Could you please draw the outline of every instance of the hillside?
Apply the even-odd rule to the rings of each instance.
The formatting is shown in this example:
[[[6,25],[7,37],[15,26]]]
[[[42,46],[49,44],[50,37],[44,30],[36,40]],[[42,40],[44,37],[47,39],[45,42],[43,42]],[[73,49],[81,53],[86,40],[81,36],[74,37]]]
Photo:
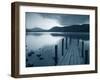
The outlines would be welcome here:
[[[40,28],[26,29],[27,32],[89,32],[89,24],[84,24],[82,25],[74,25],[61,27],[57,27],[57,26],[52,28],[48,30],[45,30]]]

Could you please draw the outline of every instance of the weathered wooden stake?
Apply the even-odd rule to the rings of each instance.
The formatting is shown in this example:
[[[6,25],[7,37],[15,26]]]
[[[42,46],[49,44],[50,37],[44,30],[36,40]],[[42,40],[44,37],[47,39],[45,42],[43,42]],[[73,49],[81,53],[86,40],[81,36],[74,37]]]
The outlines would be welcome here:
[[[59,64],[58,63],[58,47],[59,46],[55,45],[55,65]]]
[[[85,64],[89,64],[89,51],[87,50],[85,50]]]
[[[62,57],[64,54],[64,39],[62,39]]]
[[[66,39],[66,50],[68,48],[67,43],[67,36]]]
[[[82,57],[84,57],[84,41],[82,41]]]

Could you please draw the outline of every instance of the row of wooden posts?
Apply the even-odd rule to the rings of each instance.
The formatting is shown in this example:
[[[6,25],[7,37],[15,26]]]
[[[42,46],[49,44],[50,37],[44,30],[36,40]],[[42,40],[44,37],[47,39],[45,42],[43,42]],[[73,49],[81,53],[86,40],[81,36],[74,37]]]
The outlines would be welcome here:
[[[81,54],[84,60],[84,64],[89,64],[89,51],[84,49],[84,41],[82,41],[81,45],[82,43],[81,50]],[[64,44],[65,44],[65,50],[66,49],[68,48],[68,44],[70,44],[71,44],[71,38],[69,42],[70,43],[67,43],[67,37],[66,39],[66,43],[65,43],[64,42],[64,37],[61,41],[61,55],[64,56],[65,55],[64,52]],[[55,65],[56,65],[59,63],[58,60],[59,62],[58,57],[58,45],[55,45]],[[79,39],[78,41],[78,46],[79,44]],[[84,52],[84,50],[85,50],[85,51]]]
[[[55,45],[55,65],[59,64],[58,63],[58,45]],[[64,55],[64,37],[61,41],[62,46],[61,44],[61,52],[63,57]],[[66,39],[66,50],[67,48],[67,37]]]

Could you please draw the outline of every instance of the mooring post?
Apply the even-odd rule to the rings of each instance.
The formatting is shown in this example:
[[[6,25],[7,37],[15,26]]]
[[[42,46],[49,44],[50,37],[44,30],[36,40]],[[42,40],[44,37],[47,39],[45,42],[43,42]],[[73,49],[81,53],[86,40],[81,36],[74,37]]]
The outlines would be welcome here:
[[[62,40],[62,57],[64,54],[64,37]]]
[[[82,57],[84,57],[84,41],[82,41]]]
[[[58,47],[59,46],[55,45],[55,65],[59,64],[58,63]]]
[[[67,36],[66,39],[66,50],[68,46],[67,45]]]
[[[79,38],[77,41],[77,45],[79,46]]]
[[[85,64],[89,64],[89,51],[87,50],[85,50]]]
[[[72,39],[70,37],[70,41],[69,42],[71,46]]]

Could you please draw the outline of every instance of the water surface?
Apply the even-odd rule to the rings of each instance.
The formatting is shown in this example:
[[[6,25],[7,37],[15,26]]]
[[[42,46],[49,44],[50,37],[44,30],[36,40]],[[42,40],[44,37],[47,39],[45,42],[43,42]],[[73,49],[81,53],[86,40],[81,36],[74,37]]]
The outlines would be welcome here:
[[[26,67],[43,66],[50,66],[61,65],[76,64],[74,65],[81,64],[89,64],[89,33],[83,33],[67,32],[26,32]],[[65,59],[64,60],[64,56],[66,58],[69,56],[72,56],[73,52],[78,53],[76,54],[79,56],[75,56],[75,57],[79,57],[80,60],[81,58],[80,62],[78,61],[74,62],[72,61],[76,61],[75,60],[71,60],[69,57],[70,60],[69,61]],[[73,48],[75,47],[78,50],[75,52]],[[57,51],[56,49],[57,46]],[[74,59],[74,57],[73,58],[71,59]],[[67,54],[67,57],[66,56]]]

